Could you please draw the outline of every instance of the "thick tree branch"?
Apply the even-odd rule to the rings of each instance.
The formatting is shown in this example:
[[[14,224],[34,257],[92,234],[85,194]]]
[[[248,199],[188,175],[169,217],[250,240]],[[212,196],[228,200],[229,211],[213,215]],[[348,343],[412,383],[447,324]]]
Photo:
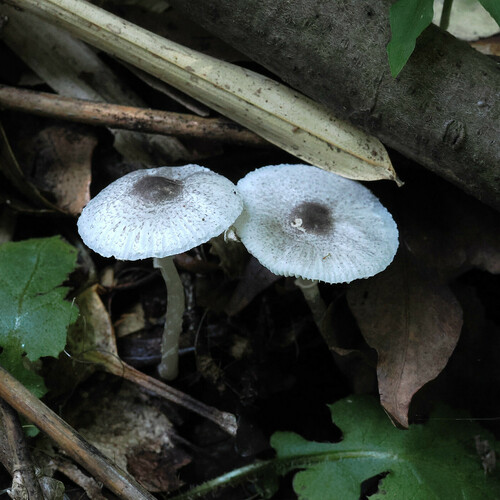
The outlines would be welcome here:
[[[329,107],[340,117],[349,120],[380,139],[387,145],[412,158],[486,203],[500,209],[500,175],[498,171],[500,156],[500,72],[497,63],[433,26],[427,29],[419,39],[416,50],[396,80],[391,77],[385,48],[390,38],[389,15],[390,0],[367,2],[356,0],[215,0],[171,0],[171,4],[202,25],[279,76],[297,89]]]

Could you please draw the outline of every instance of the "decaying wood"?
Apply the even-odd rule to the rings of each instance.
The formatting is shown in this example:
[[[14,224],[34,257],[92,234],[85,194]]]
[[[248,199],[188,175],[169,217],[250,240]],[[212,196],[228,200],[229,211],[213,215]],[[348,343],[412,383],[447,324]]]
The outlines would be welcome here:
[[[349,120],[380,139],[386,144],[447,179],[486,203],[500,210],[500,175],[498,171],[500,160],[500,72],[497,63],[434,26],[429,27],[418,40],[417,47],[409,62],[395,80],[390,74],[385,47],[390,39],[389,10],[392,0],[361,1],[357,0],[232,0],[171,0],[170,4],[307,95],[331,108],[339,117]]]

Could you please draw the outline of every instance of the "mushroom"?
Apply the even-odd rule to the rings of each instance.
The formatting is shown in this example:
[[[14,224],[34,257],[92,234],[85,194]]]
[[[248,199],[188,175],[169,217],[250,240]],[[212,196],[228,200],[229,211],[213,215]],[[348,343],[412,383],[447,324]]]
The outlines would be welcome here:
[[[180,167],[162,167],[134,171],[120,178],[105,188],[86,205],[78,221],[78,230],[85,244],[104,257],[114,257],[121,260],[136,260],[154,257],[154,266],[160,269],[167,286],[168,294],[167,311],[162,346],[161,361],[157,370],[163,379],[174,379],[178,372],[178,342],[182,327],[182,318],[184,310],[184,290],[173,261],[173,256],[195,247],[224,232],[235,220],[242,210],[243,204],[234,184],[224,177],[198,165],[187,165]]]
[[[237,186],[244,202],[244,210],[234,224],[235,232],[249,252],[273,273],[285,276],[295,276],[318,325],[325,309],[318,291],[317,281],[332,283],[350,282],[357,279],[370,277],[384,270],[392,261],[398,247],[398,229],[391,215],[368,189],[359,183],[313,166],[297,164],[293,165],[284,164],[263,167],[251,172],[238,182]]]

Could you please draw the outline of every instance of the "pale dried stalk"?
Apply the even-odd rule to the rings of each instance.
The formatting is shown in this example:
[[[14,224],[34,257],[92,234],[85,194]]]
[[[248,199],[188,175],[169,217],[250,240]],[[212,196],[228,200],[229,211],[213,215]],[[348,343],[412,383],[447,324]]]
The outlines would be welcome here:
[[[174,86],[296,156],[317,166],[357,180],[398,179],[383,145],[375,138],[368,136],[346,122],[339,120],[324,107],[289,88],[261,75],[205,55],[174,43],[126,21],[82,0],[7,0],[10,5],[33,12],[69,30],[72,34]]]

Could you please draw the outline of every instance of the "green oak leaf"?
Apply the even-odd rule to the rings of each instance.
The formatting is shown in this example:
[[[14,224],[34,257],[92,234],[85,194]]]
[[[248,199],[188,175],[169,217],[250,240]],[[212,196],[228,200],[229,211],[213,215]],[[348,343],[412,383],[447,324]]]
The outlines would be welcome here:
[[[288,469],[305,469],[296,474],[292,485],[300,500],[359,500],[362,481],[379,474],[388,473],[380,482],[378,493],[371,496],[369,500],[441,500],[446,498],[481,499],[500,499],[500,474],[486,475],[475,449],[475,436],[479,435],[493,446],[493,438],[476,424],[471,421],[445,417],[443,413],[435,414],[425,425],[413,425],[405,432],[394,427],[374,398],[357,396],[342,400],[330,406],[332,418],[343,433],[343,440],[338,443],[326,443],[310,442],[293,433],[279,432],[272,436],[271,443],[277,453],[277,461],[284,465],[289,463]]]
[[[415,49],[416,40],[419,36],[431,23],[433,19],[433,0],[399,0],[390,7],[390,21],[392,37],[387,47],[388,58],[392,76],[396,77],[402,69]]]
[[[57,356],[64,348],[66,341],[67,327],[76,320],[78,313],[76,306],[65,300],[68,290],[61,285],[75,268],[77,253],[76,249],[58,237],[52,237],[5,243],[0,246],[0,364],[16,377],[38,396],[44,395],[45,387],[41,378],[30,369],[30,363],[44,356]]]

